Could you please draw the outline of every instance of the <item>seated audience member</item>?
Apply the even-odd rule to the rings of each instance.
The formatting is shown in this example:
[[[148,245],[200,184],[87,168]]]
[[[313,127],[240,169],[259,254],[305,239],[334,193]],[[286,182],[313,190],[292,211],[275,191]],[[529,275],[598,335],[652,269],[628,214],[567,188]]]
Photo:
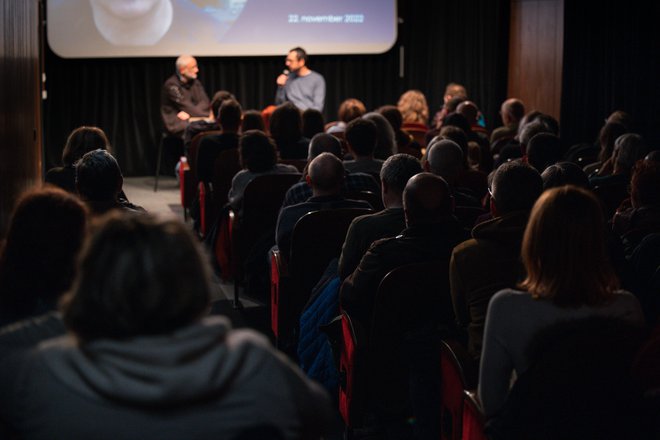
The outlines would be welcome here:
[[[591,188],[590,187],[588,178],[585,172],[577,165],[571,162],[559,162],[546,168],[541,175],[543,182],[543,190],[566,185],[572,185],[587,189]]]
[[[117,209],[129,212],[144,212],[143,208],[133,204],[122,198],[123,177],[116,159],[105,150],[99,149],[85,154],[76,165],[76,187],[81,198],[95,215],[103,214],[112,209]]]
[[[542,173],[547,167],[556,163],[561,160],[562,154],[562,149],[560,139],[552,133],[538,133],[530,139],[526,149],[527,159],[528,163],[540,173]]]
[[[306,183],[312,187],[312,196],[305,202],[285,207],[280,211],[276,228],[276,243],[284,259],[288,260],[292,235],[296,222],[308,212],[329,209],[350,208],[373,209],[366,201],[345,199],[341,194],[345,171],[341,161],[331,153],[322,153],[310,162]]]
[[[349,123],[345,131],[345,137],[348,149],[353,159],[344,161],[344,167],[349,173],[360,172],[375,175],[379,174],[384,160],[374,159],[374,152],[377,140],[377,129],[375,123],[366,119],[355,119]]]
[[[319,110],[311,108],[307,108],[302,114],[302,127],[303,137],[310,139],[319,133],[323,133],[325,130],[325,124],[323,114]]]
[[[277,163],[277,155],[276,148],[272,140],[266,136],[263,132],[256,130],[251,130],[242,135],[239,142],[239,153],[242,170],[237,173],[233,178],[231,187],[228,196],[229,204],[236,210],[240,211],[244,191],[249,182],[257,176],[265,174],[275,174],[298,173],[298,170],[292,165],[283,164]]]
[[[76,194],[75,175],[75,164],[85,153],[99,149],[109,149],[110,145],[107,137],[103,130],[97,127],[81,126],[72,131],[67,139],[65,146],[62,153],[62,162],[63,166],[50,169],[46,174],[44,182],[52,184],[64,189],[69,192]]]
[[[602,176],[611,174],[613,170],[613,165],[612,156],[616,139],[624,134],[628,132],[625,126],[616,122],[606,122],[600,130],[598,138],[597,161],[587,165],[584,168],[588,176],[594,173]],[[597,147],[591,147],[595,149]]]
[[[83,203],[75,196],[55,187],[46,187],[26,192],[19,200],[10,221],[4,246],[0,255],[0,327],[24,319],[41,315],[55,310],[59,297],[70,287],[75,271],[75,261],[84,238],[86,227],[87,210]]]
[[[479,124],[479,116],[481,113],[477,105],[471,101],[467,100],[458,105],[456,112],[464,117],[467,121],[469,125],[469,129],[466,133],[469,142],[477,145],[479,149],[471,149],[479,152],[476,162],[476,168],[485,172],[490,172],[493,167],[492,155],[490,151],[490,146],[489,137],[487,129]],[[472,155],[466,155],[468,158]]]
[[[396,151],[399,153],[411,154],[417,158],[421,158],[421,145],[416,141],[412,135],[402,130],[403,119],[401,113],[396,106],[392,105],[381,106],[377,111],[390,123],[395,135]]]
[[[428,104],[424,95],[420,90],[408,90],[400,96],[397,106],[402,115],[404,128],[406,124],[412,124],[428,128],[429,112]]]
[[[635,165],[631,180],[630,201],[631,206],[615,213],[612,222],[613,231],[623,239],[627,255],[631,254],[640,241],[648,234],[660,232],[660,163],[640,159]]]
[[[282,208],[307,201],[312,195],[312,189],[305,179],[308,173],[308,169],[312,160],[320,154],[326,152],[331,153],[341,160],[343,155],[340,141],[332,135],[324,133],[318,133],[310,142],[307,160],[308,162],[303,171],[303,181],[295,184],[286,193]],[[346,173],[342,185],[342,193],[358,191],[369,191],[375,193],[380,193],[380,188],[378,183],[373,176],[365,173],[356,172],[358,173]]]
[[[237,101],[234,95],[228,91],[220,90],[214,94],[211,103],[211,117],[208,119],[201,119],[190,122],[186,127],[183,134],[184,148],[185,153],[187,154],[193,138],[199,133],[207,131],[220,130],[221,125],[220,116],[220,109],[223,103],[230,100]]]
[[[302,132],[302,119],[300,110],[291,102],[287,102],[278,106],[274,111],[270,118],[269,128],[271,136],[275,142],[280,158],[285,159],[306,159],[309,142],[308,138],[303,137]]]
[[[250,130],[259,130],[265,132],[265,123],[260,111],[256,110],[248,110],[243,113],[241,128],[241,134]]]
[[[508,395],[513,371],[519,378],[530,366],[527,350],[536,332],[560,322],[586,318],[593,316],[609,316],[623,318],[633,323],[643,324],[643,316],[637,299],[629,292],[618,290],[619,281],[609,262],[604,245],[604,220],[598,199],[589,191],[571,185],[545,191],[534,205],[524,234],[521,255],[527,276],[518,287],[522,290],[505,289],[494,295],[489,304],[486,318],[479,378],[479,394],[486,416],[491,417],[499,411]]]
[[[159,220],[151,216],[119,216],[115,214],[106,219],[87,243],[74,286],[60,306],[69,334],[45,343],[30,351],[20,351],[0,362],[0,419],[6,429],[21,438],[50,438],[55,433],[60,438],[143,438],[178,439],[192,435],[198,438],[239,438],[241,434],[266,425],[282,439],[314,439],[326,434],[332,416],[328,396],[274,349],[263,336],[249,330],[232,330],[227,319],[219,316],[206,317],[211,297],[210,267],[196,240],[182,223],[175,220]]]
[[[375,241],[369,248],[352,274],[343,282],[340,292],[340,303],[343,309],[366,328],[370,326],[375,298],[379,284],[385,275],[393,269],[407,264],[425,262],[448,258],[456,245],[468,237],[452,213],[452,199],[449,186],[441,177],[428,173],[420,173],[411,178],[407,183],[403,195],[403,203],[406,222],[406,227],[400,235]],[[438,292],[446,295],[449,304],[449,292]]]
[[[216,159],[222,151],[232,149],[238,148],[239,138],[238,132],[240,127],[242,116],[242,110],[240,104],[233,100],[225,100],[219,109],[218,114],[218,121],[221,134],[211,134],[203,137],[199,145],[197,159],[197,177],[199,181],[206,182],[212,182]]]
[[[377,140],[376,147],[374,151],[374,157],[377,159],[385,160],[396,151],[396,145],[394,131],[388,121],[380,114],[376,112],[369,112],[362,116],[362,118],[372,121],[376,124],[377,132]]]
[[[490,141],[491,145],[500,139],[513,138],[517,133],[518,127],[521,120],[525,114],[525,108],[523,103],[521,100],[514,98],[510,98],[503,102],[500,109],[500,116],[504,125],[493,130],[490,137]]]
[[[521,279],[524,272],[520,260],[520,251],[523,235],[531,208],[542,192],[542,181],[538,171],[524,164],[512,162],[504,164],[494,171],[491,187],[490,209],[494,219],[479,224],[472,231],[472,238],[454,248],[450,265],[450,282],[453,305],[459,329],[468,335],[468,351],[476,359],[480,357],[485,318],[489,300],[500,289],[514,287]]]
[[[434,116],[432,126],[439,131],[443,124],[444,118],[449,114],[455,111],[459,103],[467,99],[468,95],[466,89],[463,85],[453,82],[447,84],[443,97],[443,106]],[[438,135],[437,131],[432,136]]]
[[[405,227],[405,221],[403,209],[403,191],[409,179],[422,171],[419,161],[410,155],[402,154],[395,154],[387,159],[382,166],[380,174],[381,184],[381,195],[385,209],[377,213],[361,216],[354,219],[348,229],[338,267],[339,276],[342,281],[356,269],[361,259],[373,242],[379,239],[397,236]]]
[[[452,125],[445,125],[440,129],[439,138],[452,140],[459,146],[462,152],[462,162],[461,169],[456,182],[456,186],[462,187],[470,190],[475,197],[480,200],[486,195],[488,187],[487,174],[481,170],[481,165],[476,170],[470,166],[468,158],[470,154],[470,142],[464,130],[458,126]],[[492,168],[491,160],[486,159],[490,167]]]
[[[441,139],[431,143],[427,152],[427,160],[424,165],[425,170],[443,178],[448,184],[456,206],[466,206],[479,207],[482,205],[471,190],[457,186],[458,179],[463,169],[464,163],[463,154],[458,144],[452,140],[446,139]],[[472,225],[463,225],[468,226],[470,231]]]
[[[354,98],[350,98],[345,100],[340,104],[337,115],[339,119],[334,123],[329,123],[326,129],[326,133],[332,134],[341,138],[343,137],[347,125],[352,121],[363,116],[366,112],[366,106],[359,100]]]

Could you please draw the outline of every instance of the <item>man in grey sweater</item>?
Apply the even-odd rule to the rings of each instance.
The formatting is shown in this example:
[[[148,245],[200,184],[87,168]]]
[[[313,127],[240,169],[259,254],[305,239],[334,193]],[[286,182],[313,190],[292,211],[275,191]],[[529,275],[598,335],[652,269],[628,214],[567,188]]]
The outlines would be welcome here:
[[[307,60],[307,55],[303,48],[297,47],[290,50],[286,58],[285,64],[287,68],[276,80],[278,87],[276,94],[276,106],[288,101],[291,102],[302,111],[312,108],[323,112],[325,93],[325,81],[322,75],[309,69],[306,64]]]

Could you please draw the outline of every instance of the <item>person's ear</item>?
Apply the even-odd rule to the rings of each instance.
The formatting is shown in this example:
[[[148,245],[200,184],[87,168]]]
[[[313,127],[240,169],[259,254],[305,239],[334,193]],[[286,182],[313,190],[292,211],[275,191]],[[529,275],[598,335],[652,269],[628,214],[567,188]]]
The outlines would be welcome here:
[[[305,176],[305,180],[307,184],[311,187],[312,185],[311,176],[310,178],[309,174]]]

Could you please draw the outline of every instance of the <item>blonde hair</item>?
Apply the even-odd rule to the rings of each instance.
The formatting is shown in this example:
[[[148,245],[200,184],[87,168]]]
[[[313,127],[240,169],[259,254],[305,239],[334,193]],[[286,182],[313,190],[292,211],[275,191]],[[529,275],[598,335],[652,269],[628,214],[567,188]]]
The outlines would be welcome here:
[[[410,90],[402,94],[398,102],[397,106],[402,115],[404,123],[417,123],[426,125],[429,117],[429,108],[424,94],[418,90]]]

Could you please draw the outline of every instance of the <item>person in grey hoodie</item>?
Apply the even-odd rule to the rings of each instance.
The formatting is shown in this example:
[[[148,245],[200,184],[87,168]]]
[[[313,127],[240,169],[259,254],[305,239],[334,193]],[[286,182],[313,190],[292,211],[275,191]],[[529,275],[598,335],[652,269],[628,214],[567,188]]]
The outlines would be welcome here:
[[[0,437],[8,432],[24,439],[66,438],[125,439],[229,439],[249,437],[253,433],[270,433],[266,438],[317,439],[329,428],[332,416],[328,396],[271,346],[264,337],[248,330],[232,330],[225,317],[206,317],[210,299],[210,271],[200,248],[184,225],[174,220],[161,220],[148,215],[123,216],[116,213],[106,218],[86,245],[74,286],[60,304],[68,335],[44,341],[34,348],[19,350],[0,360]]]

